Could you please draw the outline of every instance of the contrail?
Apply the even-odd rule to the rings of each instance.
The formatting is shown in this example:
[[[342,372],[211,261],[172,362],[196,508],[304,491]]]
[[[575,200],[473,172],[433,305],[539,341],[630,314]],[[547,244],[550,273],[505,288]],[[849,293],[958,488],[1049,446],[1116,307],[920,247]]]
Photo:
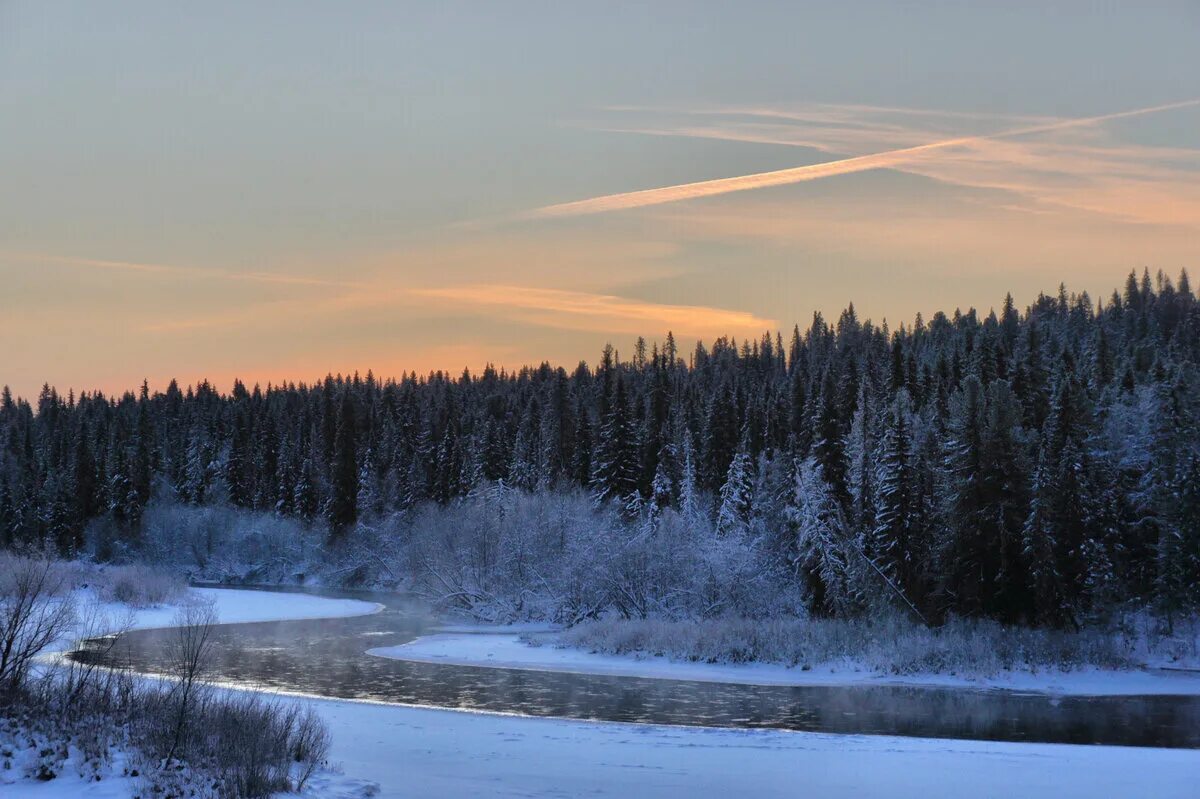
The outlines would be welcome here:
[[[735,192],[797,183],[898,165],[921,157],[930,152],[985,140],[1011,137],[1096,124],[1117,119],[1200,105],[1200,98],[1091,117],[1064,120],[994,133],[954,138],[911,147],[786,169],[615,194],[541,207],[525,213],[520,218],[537,219],[576,216],[662,204]]]

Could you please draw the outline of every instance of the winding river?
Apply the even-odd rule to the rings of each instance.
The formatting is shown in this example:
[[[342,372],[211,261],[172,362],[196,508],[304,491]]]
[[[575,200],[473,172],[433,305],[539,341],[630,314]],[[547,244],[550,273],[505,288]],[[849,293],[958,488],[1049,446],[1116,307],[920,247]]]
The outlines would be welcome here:
[[[395,594],[313,591],[322,595],[364,599],[385,605],[374,615],[335,619],[219,625],[212,636],[214,678],[223,683],[346,699],[586,720],[1008,741],[1200,748],[1200,696],[1055,697],[1006,691],[896,686],[763,686],[575,674],[404,662],[365,654],[367,649],[401,644],[433,631],[439,623],[423,604]],[[127,664],[142,673],[164,672],[171,633],[162,629],[129,632],[102,661],[109,666]],[[99,657],[85,649],[71,655],[80,660]]]

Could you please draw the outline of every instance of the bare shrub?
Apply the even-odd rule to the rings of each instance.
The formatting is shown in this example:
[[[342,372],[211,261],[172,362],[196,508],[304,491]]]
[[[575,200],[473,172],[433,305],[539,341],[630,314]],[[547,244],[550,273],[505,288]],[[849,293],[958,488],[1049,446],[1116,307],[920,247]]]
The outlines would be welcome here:
[[[85,706],[100,711],[126,705],[130,688],[130,678],[127,670],[109,668],[101,665],[117,645],[121,635],[133,627],[133,615],[128,613],[124,618],[114,619],[95,606],[86,606],[78,613],[74,630],[75,640],[73,651],[83,655],[64,658],[57,664],[57,668],[47,674],[47,679],[55,686],[63,715],[71,715],[78,707]]]
[[[77,616],[68,595],[57,595],[64,572],[43,561],[12,559],[6,564],[17,569],[3,574],[6,629],[22,629],[9,653],[12,670],[0,708],[7,758],[18,745],[35,750],[27,776],[43,781],[53,779],[63,772],[72,756],[81,777],[97,780],[110,761],[112,748],[124,741],[124,725],[135,692],[132,676],[125,670],[101,668],[92,661],[67,660],[52,668],[35,671],[28,667],[39,649],[66,642],[64,636],[75,631],[96,639],[96,648],[110,650],[115,637],[100,635],[101,631],[112,632],[106,619],[92,612]]]
[[[306,708],[296,717],[293,737],[291,743],[291,757],[297,765],[295,778],[297,791],[302,791],[316,769],[326,762],[332,742],[328,727],[313,708]]]
[[[18,749],[30,749],[28,777],[41,780],[55,780],[71,762],[84,779],[100,779],[118,749],[130,749],[148,795],[257,799],[303,786],[327,758],[330,742],[329,731],[314,710],[252,694],[214,690],[205,680],[216,616],[211,604],[193,603],[182,606],[175,620],[168,678],[164,683],[137,681],[129,670],[100,667],[130,623],[128,618],[116,625],[97,608],[79,614],[69,590],[74,579],[91,584],[96,573],[89,567],[75,567],[49,561],[0,554],[0,752],[9,760]],[[73,635],[83,638],[76,655],[38,673],[30,669],[35,657],[53,644],[64,643]],[[125,579],[137,585],[137,598],[150,599],[142,578],[159,572],[135,566],[109,570],[117,596]]]
[[[211,605],[193,603],[182,607],[175,618],[174,638],[170,652],[170,669],[175,682],[170,692],[174,721],[170,745],[163,759],[169,764],[185,741],[185,734],[192,731],[189,725],[195,706],[202,702],[205,685],[203,678],[209,662],[209,644],[213,628],[217,620],[215,611]]]
[[[177,726],[179,697],[168,688],[147,693],[141,698],[136,719],[134,739],[142,754],[149,781],[168,793],[178,780],[173,776],[186,771],[206,775],[219,787],[217,794],[228,799],[255,799],[283,791],[301,790],[315,771],[326,761],[330,739],[326,725],[312,709],[253,693],[230,690],[206,690],[196,693],[179,736],[181,743],[173,755],[167,755]]]
[[[295,727],[296,709],[248,693],[229,696],[207,708],[203,720],[209,745],[207,752],[201,753],[201,759],[209,759],[231,797],[259,797],[290,789],[291,739]]]
[[[19,750],[30,750],[25,777],[49,782],[73,767],[85,780],[98,780],[111,771],[117,750],[127,750],[135,776],[140,773],[145,796],[211,797],[223,799],[262,799],[279,792],[302,791],[311,776],[327,759],[330,738],[327,728],[313,709],[251,693],[232,691],[205,691],[194,694],[177,756],[164,758],[174,732],[179,699],[173,688],[137,681],[129,670],[97,669],[87,679],[71,678],[62,670],[54,670],[22,687],[0,711],[0,756],[11,760]]]
[[[217,690],[206,682],[215,616],[211,605],[191,604],[179,610],[170,653],[167,684],[139,698],[135,738],[147,762],[153,789],[170,794],[179,789],[180,775],[190,772],[206,774],[221,787],[215,792],[221,797],[253,799],[303,786],[327,756],[330,741],[327,728],[314,711],[252,693]]]

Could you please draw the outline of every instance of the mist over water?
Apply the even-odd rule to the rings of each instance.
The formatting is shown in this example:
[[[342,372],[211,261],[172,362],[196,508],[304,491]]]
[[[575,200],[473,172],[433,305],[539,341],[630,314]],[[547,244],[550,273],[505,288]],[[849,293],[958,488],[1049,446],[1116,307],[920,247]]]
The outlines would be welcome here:
[[[365,599],[385,605],[378,614],[350,618],[224,625],[213,630],[212,677],[219,682],[335,698],[586,720],[735,728],[763,728],[849,734],[870,734],[1006,741],[1200,748],[1200,697],[1176,696],[1057,697],[1006,691],[895,686],[760,686],[413,663],[367,655],[367,649],[399,645],[434,631],[439,621],[425,604],[404,595],[307,590],[324,595]],[[127,664],[142,672],[166,671],[171,630],[145,630],[128,633],[102,661],[112,665]],[[73,656],[82,660],[94,656],[83,650]]]

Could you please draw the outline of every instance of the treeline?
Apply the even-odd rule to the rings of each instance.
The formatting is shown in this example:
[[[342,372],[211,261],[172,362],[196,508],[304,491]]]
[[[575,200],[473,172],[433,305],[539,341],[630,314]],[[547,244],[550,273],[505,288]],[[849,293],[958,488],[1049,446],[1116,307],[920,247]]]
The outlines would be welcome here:
[[[1019,312],[1008,296],[999,312],[939,314],[895,331],[858,319],[852,305],[832,325],[817,314],[807,330],[739,342],[724,338],[682,353],[670,333],[660,346],[639,341],[627,359],[608,347],[595,369],[581,363],[572,371],[550,366],[379,381],[372,374],[250,389],[238,381],[227,395],[207,383],[109,398],[97,392],[63,397],[47,385],[34,405],[4,392],[0,406],[0,521],[5,546],[117,557],[140,546],[142,514],[153,499],[267,511],[322,526],[333,549],[356,537],[361,523],[507,488],[534,493],[585,489],[598,504],[619,506],[625,524],[653,536],[663,514],[703,523],[713,536],[746,539],[788,569],[815,614],[852,614],[880,595],[931,623],[952,612],[1018,623],[1076,625],[1115,608],[1146,605],[1169,617],[1200,605],[1200,310],[1184,272],[1177,281],[1145,272],[1101,304],[1062,289]]]

